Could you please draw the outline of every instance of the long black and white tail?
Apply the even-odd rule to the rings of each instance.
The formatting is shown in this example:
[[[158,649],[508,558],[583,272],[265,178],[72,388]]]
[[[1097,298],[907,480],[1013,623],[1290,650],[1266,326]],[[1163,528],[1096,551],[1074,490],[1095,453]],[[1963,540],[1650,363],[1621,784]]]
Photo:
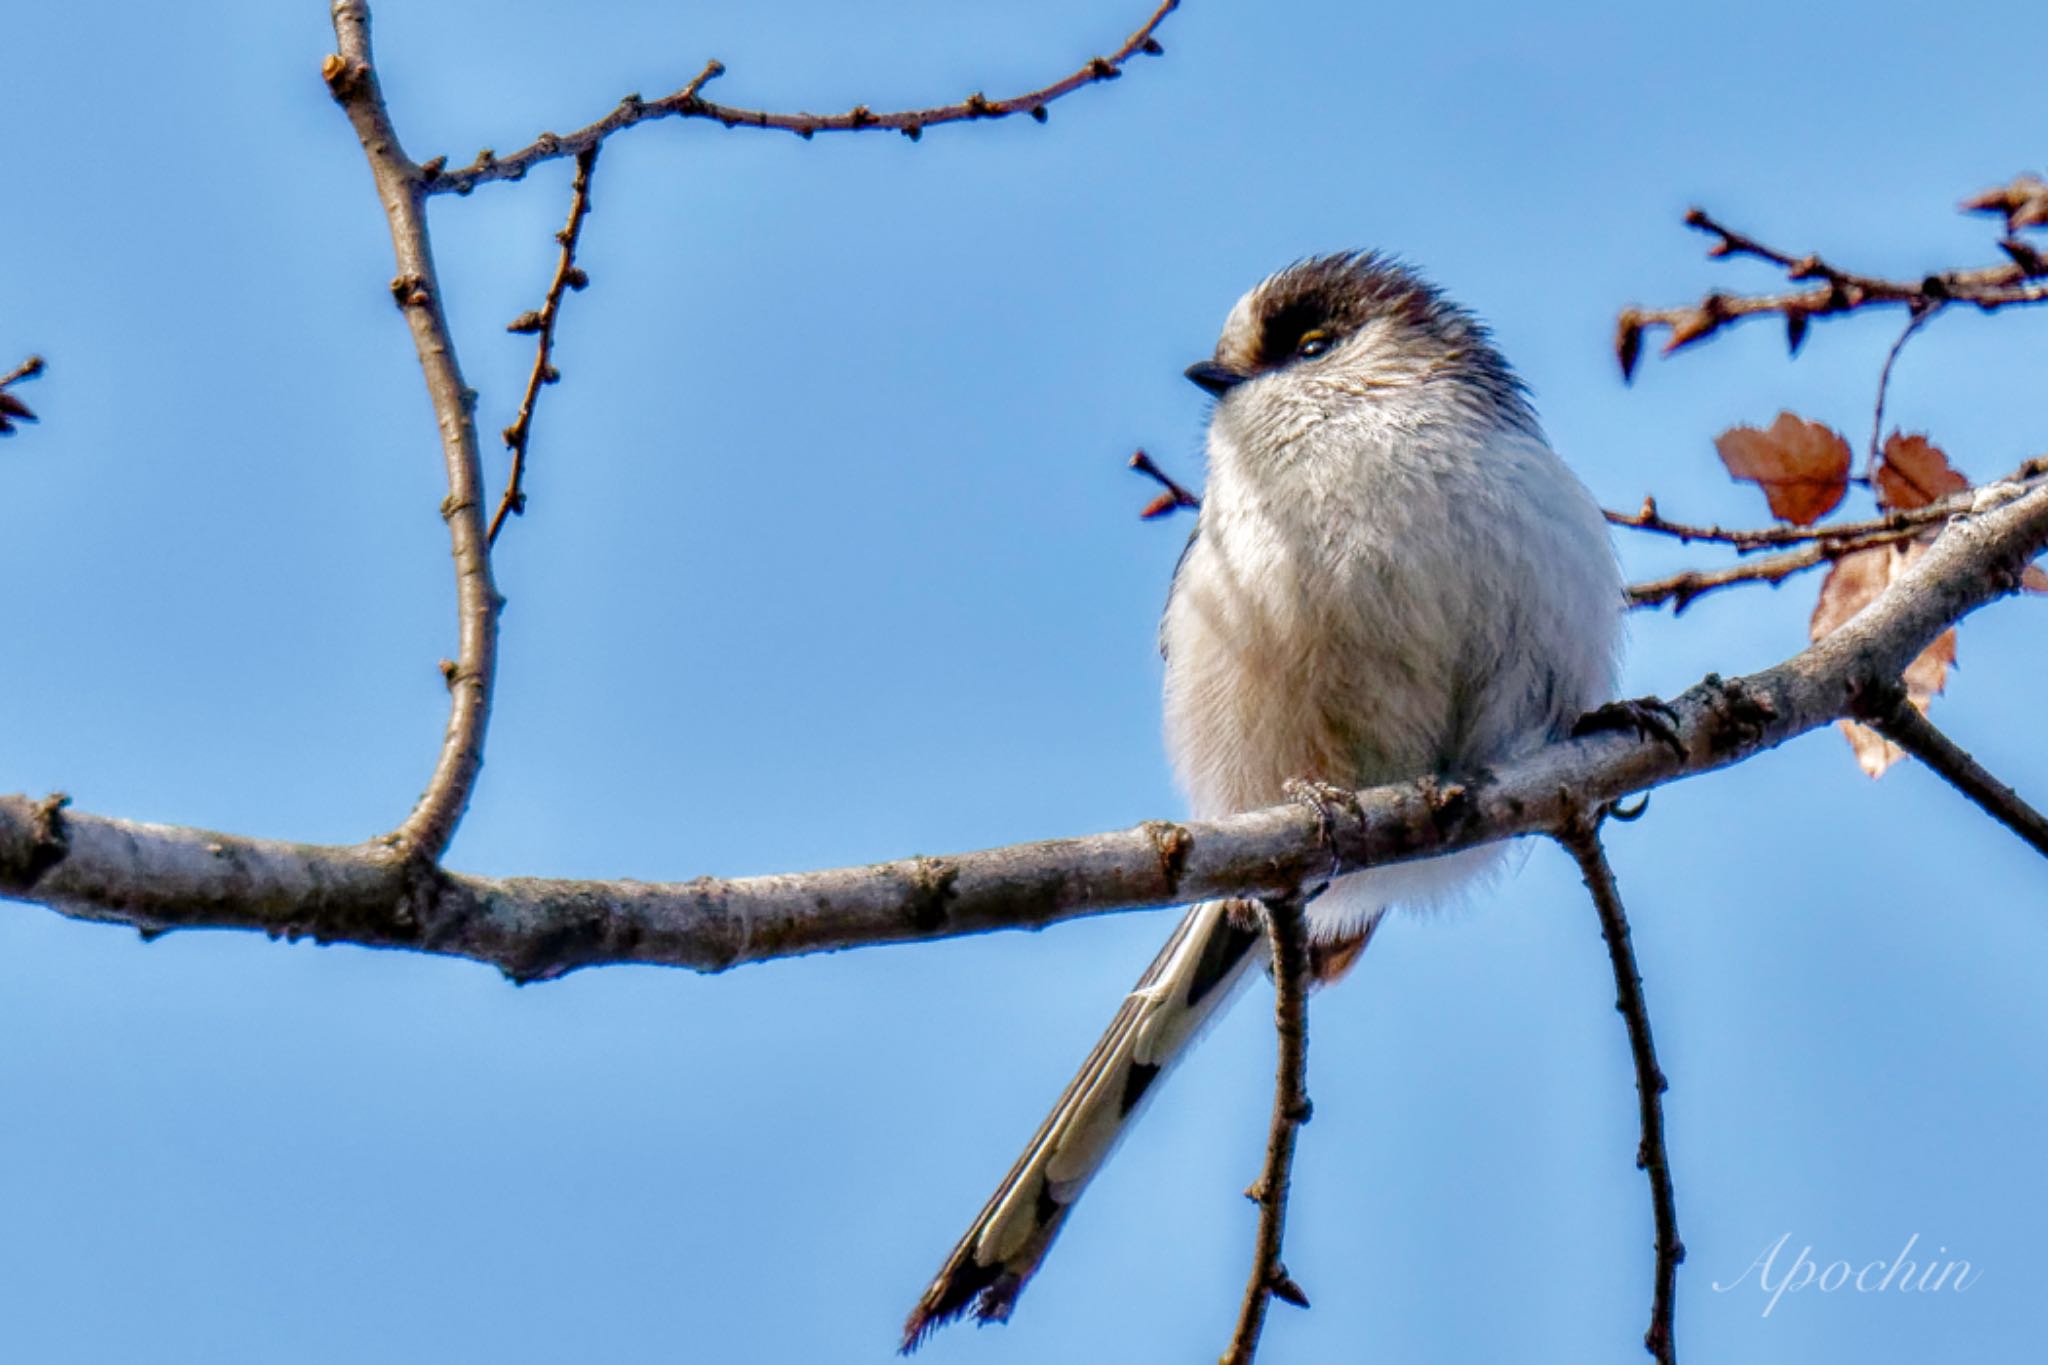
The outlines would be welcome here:
[[[1242,901],[1212,901],[1193,907],[1116,1013],[1114,1019],[1001,1184],[950,1255],[906,1321],[902,1350],[912,1352],[933,1329],[971,1309],[982,1323],[1007,1319],[1021,1290],[1038,1267],[1083,1189],[1105,1162],[1150,1089],[1264,953],[1265,934],[1257,907]]]

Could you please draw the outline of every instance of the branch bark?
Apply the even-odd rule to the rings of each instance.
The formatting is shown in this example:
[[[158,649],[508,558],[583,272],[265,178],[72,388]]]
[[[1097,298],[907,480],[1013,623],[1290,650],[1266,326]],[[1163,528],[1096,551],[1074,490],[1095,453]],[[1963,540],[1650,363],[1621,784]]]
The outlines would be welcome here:
[[[501,434],[512,456],[507,482],[486,531],[486,547],[493,547],[509,515],[523,515],[526,504],[524,482],[532,424],[541,388],[560,378],[552,359],[556,327],[565,291],[585,288],[589,277],[574,263],[582,228],[591,208],[590,188],[599,148],[595,145],[577,155],[572,183],[571,203],[565,226],[556,234],[559,250],[557,265],[540,308],[515,320],[508,331],[537,333],[536,353],[515,419]]]
[[[1859,700],[1858,713],[1863,721],[1919,760],[2041,854],[2048,858],[2048,818],[2028,803],[1934,725],[1908,698],[1905,688],[1893,684]]]
[[[1677,1229],[1674,1188],[1665,1136],[1662,1096],[1669,1086],[1656,1058],[1651,1025],[1624,905],[1599,837],[1599,821],[1581,816],[1571,820],[1558,839],[1576,860],[1597,913],[1616,986],[1616,1008],[1626,1023],[1638,1094],[1640,1135],[1636,1166],[1645,1171],[1651,1190],[1654,1229],[1654,1265],[1651,1319],[1643,1343],[1660,1365],[1676,1365],[1676,1347],[1673,1325],[1677,1268],[1686,1255]]]
[[[1129,61],[1139,54],[1156,55],[1163,51],[1153,35],[1180,0],[1164,0],[1114,52],[1094,58],[1058,81],[1013,97],[993,100],[978,92],[957,103],[927,108],[878,113],[861,104],[842,114],[780,113],[721,104],[701,97],[703,86],[726,72],[723,64],[712,60],[685,87],[652,102],[628,94],[608,115],[567,134],[544,133],[528,145],[501,158],[487,149],[466,166],[446,170],[441,158],[428,164],[424,192],[469,194],[478,184],[522,178],[531,167],[559,157],[582,154],[623,129],[651,120],[674,117],[716,120],[728,128],[743,127],[791,132],[807,140],[822,132],[896,131],[915,140],[929,127],[956,122],[1000,119],[1022,113],[1044,123],[1049,104],[1083,87],[1120,77]]]
[[[1942,271],[1914,280],[1895,280],[1849,271],[1813,254],[1796,257],[1724,225],[1701,208],[1688,211],[1684,223],[1717,239],[1707,253],[1715,258],[1750,257],[1778,267],[1792,282],[1819,281],[1811,287],[1766,295],[1742,296],[1713,291],[1697,305],[1654,310],[1625,309],[1617,321],[1616,354],[1625,379],[1632,376],[1646,331],[1660,326],[1668,331],[1664,355],[1690,346],[1747,317],[1778,315],[1786,321],[1788,349],[1798,351],[1811,320],[1877,306],[1902,305],[1918,317],[1951,302],[1970,304],[1984,311],[2048,301],[2048,260],[2012,237],[2000,243],[2010,259],[2002,265]],[[1964,207],[1995,207],[2006,201],[1981,197]]]
[[[456,571],[459,644],[457,660],[443,666],[451,697],[450,719],[434,771],[409,816],[385,841],[411,860],[431,864],[442,856],[468,803],[480,770],[497,668],[498,622],[502,602],[493,579],[484,520],[481,463],[473,415],[476,396],[463,380],[442,301],[425,218],[425,177],[404,151],[384,103],[371,60],[370,21],[366,0],[333,0],[332,19],[339,51],[323,62],[323,78],[348,117],[365,152],[392,236],[398,271],[390,286],[413,337],[439,428],[449,492],[440,509],[449,530]]]
[[[1233,1335],[1220,1365],[1250,1365],[1256,1354],[1271,1298],[1279,1298],[1297,1307],[1308,1308],[1308,1298],[1284,1267],[1282,1252],[1294,1151],[1300,1126],[1307,1122],[1313,1110],[1306,1090],[1307,1008],[1310,961],[1302,896],[1275,897],[1264,903],[1275,989],[1276,1076],[1267,1150],[1259,1177],[1246,1193],[1260,1207],[1255,1252]]]
[[[1852,713],[1857,695],[1895,682],[1911,660],[1951,623],[2018,586],[2023,567],[2048,548],[2048,487],[2024,492],[2009,484],[1983,490],[1979,515],[1957,518],[1887,593],[1842,628],[1779,665],[1736,680],[1711,675],[1672,702],[1674,742],[1610,732],[1562,742],[1461,784],[1423,781],[1372,789],[1325,817],[1294,802],[1206,823],[1150,823],[1120,832],[830,871],[670,884],[467,876],[403,865],[383,847],[291,844],[67,813],[39,820],[35,800],[0,798],[0,891],[73,916],[145,929],[228,928],[449,954],[485,961],[524,981],[615,961],[666,964],[715,971],[750,962],[868,944],[916,941],[1210,897],[1290,895],[1337,870],[1431,856],[1514,836],[1563,830],[1578,809],[1594,809],[1673,780],[1723,768]]]

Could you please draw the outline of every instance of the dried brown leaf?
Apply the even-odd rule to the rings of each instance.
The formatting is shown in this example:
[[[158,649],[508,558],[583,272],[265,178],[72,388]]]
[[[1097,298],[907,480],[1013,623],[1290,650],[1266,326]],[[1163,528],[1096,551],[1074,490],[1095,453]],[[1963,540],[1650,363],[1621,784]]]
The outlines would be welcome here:
[[[1810,623],[1810,639],[1817,641],[1834,632],[1877,598],[1926,551],[1926,544],[1917,541],[1859,551],[1842,557],[1831,566]],[[1917,656],[1902,674],[1910,703],[1923,712],[1945,686],[1946,674],[1957,658],[1957,635],[1951,627]],[[1903,751],[1870,728],[1851,720],[1839,722],[1864,772],[1876,779],[1903,756]]]
[[[1852,453],[1846,439],[1828,427],[1804,420],[1787,411],[1780,413],[1769,430],[1736,426],[1716,437],[1716,449],[1732,478],[1759,483],[1767,497],[1772,514],[1780,520],[1799,525],[1811,525],[1839,505],[1847,490]]]
[[[2022,573],[2020,583],[2023,590],[2038,594],[2048,594],[2048,572],[2036,565],[2027,567]]]
[[[1895,431],[1884,443],[1876,476],[1876,495],[1881,507],[1894,510],[1914,510],[1953,494],[1966,491],[1972,486],[1968,478],[1953,468],[1944,452],[1922,435],[1908,435]]]
[[[1842,720],[1837,723],[1849,743],[1862,771],[1873,779],[1881,777],[1888,768],[1905,756],[1904,751],[1871,728],[1856,721]]]

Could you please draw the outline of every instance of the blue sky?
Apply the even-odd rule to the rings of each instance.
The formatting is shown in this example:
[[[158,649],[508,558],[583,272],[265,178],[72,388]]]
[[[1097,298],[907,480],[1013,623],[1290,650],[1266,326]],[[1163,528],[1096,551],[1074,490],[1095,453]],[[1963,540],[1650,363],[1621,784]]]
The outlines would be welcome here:
[[[535,437],[531,512],[500,543],[507,646],[488,769],[450,861],[469,871],[667,878],[824,866],[1119,826],[1179,810],[1157,741],[1156,612],[1185,527],[1141,525],[1131,449],[1198,477],[1202,396],[1180,378],[1245,286],[1298,255],[1365,244],[1402,252],[1492,321],[1560,448],[1608,504],[1748,522],[1759,501],[1718,474],[1710,436],[1790,407],[1863,438],[1892,318],[1819,325],[1796,364],[1763,325],[1619,383],[1608,349],[1615,310],[1769,282],[1757,268],[1709,264],[1677,219],[1695,201],[1773,241],[1898,273],[1994,259],[1993,232],[1952,203],[2039,161],[2042,141],[1983,36],[2018,31],[2010,5],[1221,5],[1192,0],[1129,78],[1016,124],[816,141],[665,123],[605,151],[583,264]],[[1169,926],[1165,912],[698,976],[628,968],[520,990],[473,965],[212,933],[138,939],[10,905],[0,929],[0,1352],[40,1362],[881,1361],[909,1304]],[[194,17],[166,5],[21,7],[0,56],[8,183],[0,365],[41,350],[52,371],[24,393],[45,421],[0,449],[5,789],[68,789],[87,810],[281,837],[352,842],[397,823],[432,763],[454,630],[432,421],[387,284],[391,253],[358,148],[316,75],[332,38],[315,0],[246,0]],[[1647,820],[1612,833],[1663,1050],[1682,1232],[1681,1347],[1695,1361],[2014,1359],[2039,1317],[2048,935],[2040,861],[1920,771],[1867,781],[1834,735],[1657,794]],[[1351,980],[1313,1003],[1312,1093],[1286,1259],[1316,1307],[1275,1311],[1273,1361],[1635,1361],[1649,1294],[1649,1227],[1626,1052],[1593,916],[1562,854],[1535,847],[1519,876],[1455,910],[1394,921]],[[1138,4],[612,4],[599,19],[562,5],[444,0],[377,6],[382,79],[414,155],[509,148],[726,61],[722,98],[775,107],[892,106],[1031,87],[1122,38]],[[1201,1360],[1221,1349],[1247,1262],[1271,1060],[1265,994],[1254,992],[1163,1090],[1005,1329],[941,1334],[930,1361]],[[488,432],[510,419],[531,347],[500,328],[540,298],[568,183],[564,164],[433,208],[446,291]],[[1891,412],[1983,478],[2042,450],[2041,316],[1942,317],[1900,361]],[[1939,720],[2025,792],[2048,793],[2035,709],[2046,605],[2016,601],[1970,621]],[[1661,692],[1776,661],[1802,641],[1813,580],[1633,622],[1627,686]],[[1981,1272],[1965,1293],[1905,1294],[1716,1292],[1782,1236],[1821,1263],[1889,1258],[1912,1235]],[[1637,577],[1685,562],[1670,547],[1622,544]]]

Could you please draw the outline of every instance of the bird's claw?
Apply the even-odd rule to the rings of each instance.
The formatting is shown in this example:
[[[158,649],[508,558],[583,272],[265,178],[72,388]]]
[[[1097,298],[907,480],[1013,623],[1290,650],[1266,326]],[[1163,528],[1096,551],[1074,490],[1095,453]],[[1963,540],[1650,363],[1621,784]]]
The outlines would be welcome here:
[[[1582,715],[1572,724],[1572,737],[1604,732],[1620,732],[1663,742],[1681,761],[1688,755],[1678,727],[1680,717],[1675,709],[1659,698],[1651,696],[1608,702]]]
[[[1341,809],[1358,818],[1363,818],[1362,808],[1353,790],[1314,779],[1291,779],[1283,786],[1284,793],[1289,799],[1306,805],[1318,815],[1321,842],[1334,851],[1337,814]]]

